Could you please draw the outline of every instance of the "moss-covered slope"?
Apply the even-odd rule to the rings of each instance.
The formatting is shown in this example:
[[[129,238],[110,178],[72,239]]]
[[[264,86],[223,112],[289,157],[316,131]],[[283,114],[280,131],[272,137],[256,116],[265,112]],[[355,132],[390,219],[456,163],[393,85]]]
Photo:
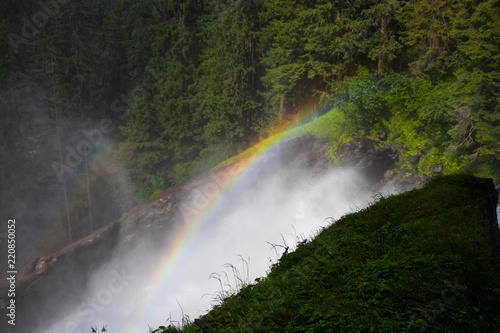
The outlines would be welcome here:
[[[323,230],[312,241],[301,243],[295,251],[284,255],[271,269],[268,276],[242,289],[238,294],[225,299],[201,320],[216,332],[398,332],[414,331],[459,332],[498,332],[500,307],[500,278],[495,273],[493,236],[498,237],[498,228],[494,211],[498,197],[491,180],[475,178],[471,176],[447,176],[434,178],[423,188],[380,200],[369,208],[344,217]],[[193,323],[183,328],[187,332],[201,332]]]

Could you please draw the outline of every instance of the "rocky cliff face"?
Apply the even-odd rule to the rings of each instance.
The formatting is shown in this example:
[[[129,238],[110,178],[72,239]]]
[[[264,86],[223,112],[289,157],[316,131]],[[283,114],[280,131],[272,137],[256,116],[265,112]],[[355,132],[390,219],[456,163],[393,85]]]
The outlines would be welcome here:
[[[149,202],[136,207],[129,212],[125,219],[111,223],[88,236],[73,243],[58,252],[35,260],[21,269],[16,276],[16,327],[7,324],[9,282],[4,276],[0,282],[0,299],[1,319],[0,327],[2,332],[31,332],[45,319],[56,316],[64,307],[71,306],[66,300],[77,297],[87,284],[90,275],[104,265],[111,257],[131,255],[140,245],[139,239],[148,239],[153,246],[165,244],[177,227],[172,221],[182,221],[184,212],[181,205],[186,202],[204,200],[208,198],[195,198],[199,193],[195,190],[208,184],[216,184],[216,190],[209,195],[216,196],[225,184],[246,162],[240,161],[211,174],[199,176],[184,184],[168,189]],[[378,189],[391,184],[402,189],[411,188],[424,180],[415,178],[402,180],[392,170],[400,156],[396,148],[389,144],[380,149],[372,140],[360,137],[341,147],[336,153],[340,166],[353,167],[361,171],[366,177],[369,183],[367,188]],[[269,164],[260,172],[268,172],[275,165],[287,165],[294,168],[311,170],[313,175],[324,173],[332,166],[325,154],[326,142],[320,141],[311,136],[304,136],[285,143],[279,153],[270,160],[262,162]],[[495,191],[491,187],[485,188],[484,195],[491,198],[491,205],[485,208],[489,215],[488,227],[495,250],[495,265],[500,268],[500,237],[496,221],[495,208],[498,198]]]

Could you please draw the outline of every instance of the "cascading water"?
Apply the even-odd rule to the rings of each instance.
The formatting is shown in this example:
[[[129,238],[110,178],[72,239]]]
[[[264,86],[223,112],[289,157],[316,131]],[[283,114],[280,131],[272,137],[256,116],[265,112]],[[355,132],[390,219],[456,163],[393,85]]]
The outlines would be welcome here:
[[[164,324],[181,322],[186,317],[193,319],[209,310],[216,297],[222,296],[245,283],[252,283],[255,278],[264,276],[271,262],[277,259],[286,246],[292,250],[298,239],[308,238],[335,218],[364,206],[372,200],[361,175],[352,170],[338,169],[313,177],[311,170],[301,170],[281,165],[273,167],[269,172],[256,171],[254,166],[236,177],[223,189],[216,193],[216,182],[206,184],[192,192],[209,194],[211,184],[213,195],[204,203],[204,207],[198,207],[191,199],[180,206],[202,211],[194,214],[192,221],[175,221],[181,226],[163,248],[152,246],[147,238],[142,239],[141,245],[124,258],[112,260],[91,276],[85,292],[54,320],[44,321],[40,328],[50,332],[78,332],[87,333],[93,325],[106,325],[110,332],[148,332],[148,326],[155,328]],[[230,263],[235,269],[224,267]],[[220,280],[210,277],[214,273]],[[272,244],[280,245],[273,248]]]

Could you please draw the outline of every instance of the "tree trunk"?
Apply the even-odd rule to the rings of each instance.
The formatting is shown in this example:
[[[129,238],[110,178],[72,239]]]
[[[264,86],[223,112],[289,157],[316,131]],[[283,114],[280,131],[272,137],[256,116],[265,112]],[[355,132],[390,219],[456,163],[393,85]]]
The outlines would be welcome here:
[[[386,36],[387,32],[386,33],[387,23],[387,17],[384,15],[382,19],[381,29],[382,41],[382,46],[381,44],[382,51],[380,55],[379,54],[378,69],[380,71],[384,71],[385,64],[384,61],[384,53],[383,53],[385,50]]]
[[[279,117],[280,121],[283,121],[285,118],[285,98],[283,97],[281,98],[280,99],[280,104]]]

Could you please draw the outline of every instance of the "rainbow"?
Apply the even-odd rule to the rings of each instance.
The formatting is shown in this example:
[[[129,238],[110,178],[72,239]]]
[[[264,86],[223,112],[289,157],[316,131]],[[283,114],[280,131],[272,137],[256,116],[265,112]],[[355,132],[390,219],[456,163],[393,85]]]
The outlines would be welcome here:
[[[300,135],[300,131],[295,131],[294,126],[301,123],[302,119],[311,114],[314,110],[303,112],[301,116],[281,125],[278,133],[260,142],[236,157],[234,162],[213,173],[212,185],[216,184],[219,191],[215,194],[208,195],[202,206],[198,205],[195,213],[190,216],[188,221],[179,229],[175,235],[162,251],[161,260],[147,285],[152,287],[153,296],[145,298],[139,307],[140,311],[129,319],[125,331],[140,332],[147,329],[147,314],[154,310],[153,307],[160,302],[161,298],[165,296],[160,293],[166,288],[176,267],[189,251],[216,219],[217,212],[224,208],[232,196],[247,183],[265,166],[264,161],[280,152],[283,143]]]

